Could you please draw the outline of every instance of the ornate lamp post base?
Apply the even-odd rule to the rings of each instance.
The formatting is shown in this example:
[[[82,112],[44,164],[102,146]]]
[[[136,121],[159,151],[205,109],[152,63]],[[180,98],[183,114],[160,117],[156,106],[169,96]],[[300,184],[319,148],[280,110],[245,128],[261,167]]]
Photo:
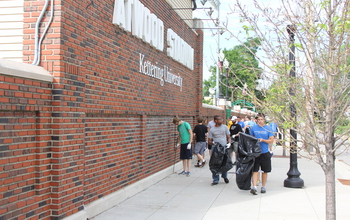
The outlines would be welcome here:
[[[293,188],[302,188],[304,186],[304,182],[301,178],[297,177],[290,177],[292,178],[288,178],[284,180],[284,187]]]
[[[302,188],[304,185],[304,181],[299,177],[301,174],[298,169],[297,164],[297,154],[295,153],[291,153],[290,158],[290,168],[287,174],[288,176],[288,178],[284,180],[284,187],[295,188]]]

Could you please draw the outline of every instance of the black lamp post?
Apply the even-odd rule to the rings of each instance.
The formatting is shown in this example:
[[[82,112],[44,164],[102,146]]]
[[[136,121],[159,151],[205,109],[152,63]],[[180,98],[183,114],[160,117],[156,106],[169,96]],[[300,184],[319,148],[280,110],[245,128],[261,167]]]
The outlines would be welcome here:
[[[222,73],[221,75],[223,64],[223,63],[225,56],[223,52],[221,51],[219,54],[219,64],[220,62],[219,67],[220,65],[219,72],[220,81],[219,84],[219,98],[222,99],[224,98],[222,93],[222,89],[220,85],[221,80],[222,76],[221,78]]]
[[[288,178],[284,180],[284,185],[285,187],[296,188],[300,188],[304,186],[304,181],[299,177],[301,174],[298,169],[297,162],[297,135],[295,129],[291,129],[290,132],[291,137],[290,148],[290,168],[287,174]],[[287,25],[287,31],[289,35],[290,44],[289,59],[289,63],[292,67],[290,71],[290,76],[291,78],[296,76],[295,73],[295,54],[294,37],[296,30],[296,26],[294,25]],[[294,120],[296,117],[296,111],[295,106],[292,102],[290,108],[291,116]],[[296,94],[293,87],[290,91],[290,95],[293,96]]]
[[[223,64],[226,70],[226,93],[225,98],[226,100],[230,99],[228,97],[228,75],[229,67],[229,63],[225,57]]]

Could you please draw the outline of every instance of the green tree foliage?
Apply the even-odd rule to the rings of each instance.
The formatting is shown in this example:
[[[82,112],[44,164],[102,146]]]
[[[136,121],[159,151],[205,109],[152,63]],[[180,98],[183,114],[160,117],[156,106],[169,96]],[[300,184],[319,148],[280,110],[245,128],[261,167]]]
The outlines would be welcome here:
[[[260,93],[257,89],[257,81],[260,77],[262,71],[256,58],[256,54],[259,48],[260,42],[258,38],[249,38],[241,45],[234,46],[232,49],[224,49],[223,51],[225,58],[229,62],[228,75],[227,79],[228,79],[227,88],[226,85],[226,70],[223,66],[220,82],[220,86],[222,94],[226,95],[226,91],[228,88],[228,95],[232,102],[239,99],[246,99],[249,101],[251,100],[250,96],[243,96],[243,91],[245,83],[247,86],[247,94],[249,94],[248,92],[256,94],[261,98],[262,97]],[[209,88],[214,88],[216,83],[216,66],[211,66],[210,71],[212,74],[209,79],[204,81],[203,95],[208,97],[209,93]]]
[[[212,74],[209,78],[208,80],[204,80],[203,85],[203,96],[210,96],[210,94],[209,89],[211,88],[215,88],[216,81],[216,77],[215,73],[216,71],[216,67],[211,66],[210,69],[210,71]]]

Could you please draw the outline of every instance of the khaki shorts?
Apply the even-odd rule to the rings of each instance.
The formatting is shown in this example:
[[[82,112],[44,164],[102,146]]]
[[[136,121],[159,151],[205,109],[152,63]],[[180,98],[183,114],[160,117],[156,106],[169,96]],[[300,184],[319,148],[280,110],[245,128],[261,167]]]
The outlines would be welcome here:
[[[231,152],[238,152],[238,142],[233,142],[230,147],[231,148],[229,148]]]

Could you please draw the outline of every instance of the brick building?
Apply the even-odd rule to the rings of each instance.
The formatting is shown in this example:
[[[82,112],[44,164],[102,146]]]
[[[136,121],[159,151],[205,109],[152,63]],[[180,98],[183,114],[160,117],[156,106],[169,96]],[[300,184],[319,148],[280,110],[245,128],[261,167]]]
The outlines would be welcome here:
[[[175,114],[194,125],[197,116],[211,117],[215,114],[224,115],[224,111],[219,107],[202,108],[202,71],[203,33],[193,26],[200,27],[201,21],[191,21],[191,10],[177,10],[176,8],[193,8],[191,0],[85,0],[81,1],[21,0],[3,1],[0,6],[0,195],[0,219],[88,219],[107,209],[172,172],[176,128],[171,122]]]

